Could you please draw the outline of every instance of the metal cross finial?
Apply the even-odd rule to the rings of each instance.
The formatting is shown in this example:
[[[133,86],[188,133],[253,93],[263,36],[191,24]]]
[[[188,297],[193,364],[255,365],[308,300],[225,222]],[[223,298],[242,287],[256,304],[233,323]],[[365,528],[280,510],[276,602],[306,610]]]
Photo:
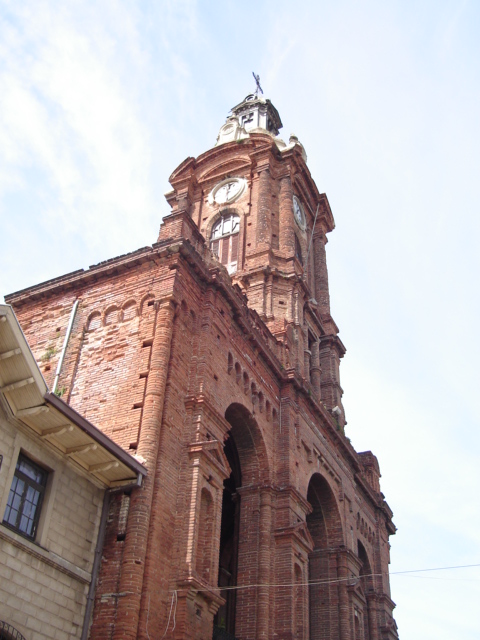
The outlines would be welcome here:
[[[256,83],[255,95],[258,96],[259,90],[263,95],[263,89],[261,88],[260,81],[260,77],[253,72],[252,73]]]

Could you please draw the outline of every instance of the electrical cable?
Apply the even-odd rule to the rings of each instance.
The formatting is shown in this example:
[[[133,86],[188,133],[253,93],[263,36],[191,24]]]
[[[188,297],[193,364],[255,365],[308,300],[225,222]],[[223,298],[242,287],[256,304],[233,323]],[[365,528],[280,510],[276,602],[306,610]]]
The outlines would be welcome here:
[[[463,565],[429,568],[391,572],[386,574],[378,573],[365,574],[358,576],[353,575],[343,578],[338,578],[323,580],[302,582],[286,583],[276,583],[254,584],[219,587],[212,587],[204,589],[194,589],[197,593],[210,592],[215,592],[236,591],[257,588],[284,588],[338,584],[344,582],[351,583],[347,586],[353,586],[362,578],[387,576],[412,574],[416,573],[434,571],[442,571],[458,569],[480,567],[480,564]],[[172,598],[172,607],[173,605],[173,596],[177,594],[177,591],[188,591],[188,589],[173,591]],[[443,578],[434,578],[438,580]],[[417,577],[412,575],[411,577]]]
[[[443,567],[430,568],[413,570],[390,572],[389,575],[394,575],[410,573],[415,573],[433,571],[449,570],[456,569],[469,568],[476,567],[480,567],[480,564],[469,564],[467,565],[463,565]]]
[[[150,596],[149,594],[148,601],[147,611],[146,628],[146,632],[148,640],[150,640],[150,638],[148,630],[149,617],[150,607]]]
[[[163,638],[166,636],[170,623],[171,616],[174,603],[175,601],[175,610],[176,612],[177,592],[175,589],[172,594],[172,599],[169,614],[166,628],[164,633],[162,637]],[[174,629],[176,624],[175,621],[175,611],[174,614],[174,625],[173,629]]]

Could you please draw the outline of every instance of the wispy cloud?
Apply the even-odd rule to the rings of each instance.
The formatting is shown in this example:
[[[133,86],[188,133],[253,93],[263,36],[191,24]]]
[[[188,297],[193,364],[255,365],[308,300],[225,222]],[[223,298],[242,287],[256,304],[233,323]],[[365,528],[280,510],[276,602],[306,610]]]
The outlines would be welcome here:
[[[28,11],[17,11],[13,16],[15,23],[7,26],[10,48],[0,78],[3,106],[1,127],[2,151],[2,167],[16,167],[16,185],[26,180],[23,170],[25,166],[43,178],[39,191],[52,190],[54,194],[44,222],[54,228],[61,224],[76,230],[81,225],[87,229],[86,240],[90,243],[104,242],[103,237],[110,235],[117,239],[123,229],[118,223],[127,213],[143,216],[153,208],[148,182],[150,157],[147,132],[142,123],[139,107],[127,92],[133,85],[123,86],[115,58],[121,43],[131,47],[130,68],[133,75],[144,62],[136,34],[129,27],[130,15],[115,13],[116,24],[126,37],[122,42],[113,40],[99,20],[90,20],[93,29],[79,33],[75,10],[57,12],[54,7],[40,2]],[[10,188],[4,181],[3,194]]]
[[[479,209],[480,134],[478,124],[478,10],[472,2],[379,3],[375,0],[295,3],[281,1],[204,3],[193,0],[70,2],[62,5],[46,0],[3,3],[0,18],[0,292],[4,293],[155,241],[169,174],[188,155],[197,155],[213,144],[227,111],[253,89],[252,70],[261,74],[263,87],[281,113],[286,138],[293,129],[307,148],[310,169],[321,191],[326,190],[338,224],[327,247],[333,312],[348,350],[341,368],[350,437],[359,449],[372,449],[379,456],[385,490],[399,527],[391,556],[396,568],[414,568],[433,561],[444,564],[474,554],[480,528],[473,490],[479,484],[477,458],[480,412],[478,377],[480,304],[477,296]],[[476,637],[468,621],[478,589],[473,582],[467,589],[424,586],[427,581],[396,578],[393,584],[401,637],[447,639],[458,636],[457,619],[463,619],[462,637]]]

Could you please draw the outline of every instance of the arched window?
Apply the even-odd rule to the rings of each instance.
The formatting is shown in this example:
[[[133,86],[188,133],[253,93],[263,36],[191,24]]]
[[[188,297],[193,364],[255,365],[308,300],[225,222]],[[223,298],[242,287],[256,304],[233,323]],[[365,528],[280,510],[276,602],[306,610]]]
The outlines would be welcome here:
[[[299,262],[303,265],[303,259],[301,245],[299,239],[297,235],[295,235],[295,256]]]
[[[230,274],[237,271],[238,254],[240,220],[237,214],[227,213],[220,218],[215,224],[212,229],[211,238],[211,250],[218,259],[227,269]]]

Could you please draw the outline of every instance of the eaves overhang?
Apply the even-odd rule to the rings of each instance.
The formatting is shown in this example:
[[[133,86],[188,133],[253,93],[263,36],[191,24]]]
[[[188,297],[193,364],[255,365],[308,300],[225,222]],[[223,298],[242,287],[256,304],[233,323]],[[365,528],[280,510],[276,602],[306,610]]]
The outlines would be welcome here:
[[[15,420],[20,422],[32,435],[48,443],[60,456],[71,460],[96,481],[108,488],[120,487],[125,485],[140,484],[147,472],[144,466],[137,461],[92,424],[58,397],[50,393],[18,322],[12,308],[8,305],[0,305],[0,397]]]

